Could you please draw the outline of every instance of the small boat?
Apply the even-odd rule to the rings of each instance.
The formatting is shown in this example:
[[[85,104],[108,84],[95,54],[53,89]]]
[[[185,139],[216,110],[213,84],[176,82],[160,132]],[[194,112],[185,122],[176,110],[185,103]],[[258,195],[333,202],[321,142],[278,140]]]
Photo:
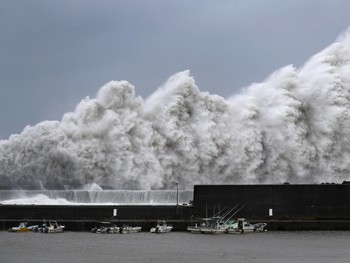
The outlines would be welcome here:
[[[113,226],[109,227],[107,232],[110,234],[119,234],[121,230],[121,228],[117,226]]]
[[[245,205],[239,205],[239,204],[231,208],[225,207],[212,217],[201,218],[197,220],[201,222],[200,224],[197,223],[193,226],[188,226],[186,229],[192,233],[196,233],[196,234],[200,233],[205,234],[224,234],[232,223],[233,223],[231,219],[234,215],[238,213],[241,209],[243,209]],[[220,214],[223,213],[222,217]]]
[[[116,234],[121,232],[121,228],[115,225],[111,225],[113,224],[110,222],[99,222],[99,226],[92,228],[91,231],[93,233],[111,234]]]
[[[226,224],[222,221],[222,217],[213,217],[209,218],[200,218],[201,223],[197,223],[193,226],[189,226],[187,227],[187,231],[189,231],[194,234],[221,234],[225,233],[226,229]]]
[[[231,234],[246,233],[257,232],[261,232],[266,231],[266,223],[260,223],[252,224],[248,222],[247,222],[245,218],[238,218],[238,220],[227,229],[227,233]]]
[[[43,223],[40,227],[39,225],[38,227],[33,229],[34,232],[45,233],[47,233],[44,231],[47,231],[48,225],[47,227],[47,223]]]
[[[91,229],[91,231],[92,233],[105,234],[109,233],[109,229],[111,229],[109,227],[101,226],[99,227],[95,227]]]
[[[203,221],[200,223],[195,223],[194,227],[193,225],[191,226],[187,226],[187,231],[191,231],[189,232],[196,234],[200,234],[201,232],[201,228],[204,228],[206,226],[206,222],[205,218],[200,218],[202,219],[196,219],[199,221]]]
[[[221,221],[222,217],[213,217],[209,218],[202,219],[206,221],[206,222],[204,226],[200,228],[200,233],[205,234],[223,234],[226,232],[226,228],[225,226]]]
[[[132,227],[133,226],[123,225],[121,232],[123,234],[128,234],[141,232],[142,228],[143,227],[138,226]]]
[[[197,223],[193,226],[189,226],[187,227],[187,231],[191,231],[189,232],[196,234],[200,234],[201,232],[201,228]]]
[[[165,220],[159,220],[158,222],[157,220],[157,225],[149,230],[151,231],[149,232],[154,233],[168,233],[172,231],[173,227],[172,225],[168,225]]]
[[[47,233],[60,233],[64,231],[65,227],[64,225],[57,225],[59,224],[55,221],[49,221],[49,223],[47,227],[44,232]]]
[[[8,232],[28,232],[32,230],[28,227],[27,228],[27,223],[25,222],[21,222],[18,227],[12,227],[8,229]]]
[[[263,232],[268,230],[266,228],[267,224],[268,223],[255,223],[257,224],[253,224],[255,228],[255,231],[258,232]]]
[[[33,232],[38,232],[39,225],[30,225],[32,226],[28,226],[28,229]]]
[[[226,228],[224,222],[222,221],[222,217],[217,216],[215,217],[201,218],[198,220],[203,221],[199,224],[197,223],[193,226],[189,226],[187,227],[187,231],[189,231],[194,234],[213,234],[215,235],[220,234],[224,234],[226,230]]]

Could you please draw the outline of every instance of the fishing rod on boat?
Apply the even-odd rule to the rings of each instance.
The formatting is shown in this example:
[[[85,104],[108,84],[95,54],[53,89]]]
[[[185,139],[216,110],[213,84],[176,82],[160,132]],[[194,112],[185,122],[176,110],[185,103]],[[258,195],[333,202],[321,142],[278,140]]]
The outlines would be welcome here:
[[[225,206],[224,208],[219,211],[219,212],[214,215],[214,217],[215,217],[219,216],[221,212],[225,210],[228,206]]]
[[[223,218],[225,218],[227,216],[239,206],[240,205],[237,205],[225,213],[222,217]]]
[[[223,223],[225,224],[235,215],[242,209],[245,207],[245,204],[243,205],[234,213]]]
[[[224,214],[224,215],[220,217],[224,218],[229,214],[235,209],[236,209],[238,205],[236,205],[236,206],[232,208],[225,213]],[[225,209],[229,207],[230,206],[226,206],[216,214],[213,216],[215,217],[219,216],[221,212],[225,210]]]

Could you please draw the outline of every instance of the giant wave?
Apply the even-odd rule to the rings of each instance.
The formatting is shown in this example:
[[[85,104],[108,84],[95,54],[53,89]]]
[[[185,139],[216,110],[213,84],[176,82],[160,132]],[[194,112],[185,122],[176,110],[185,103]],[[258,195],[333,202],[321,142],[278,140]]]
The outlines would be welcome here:
[[[346,33],[334,43],[313,57],[300,70],[289,65],[275,72],[262,83],[254,83],[239,94],[227,99],[200,91],[188,70],[174,75],[148,99],[136,98],[134,88],[128,81],[110,81],[98,91],[96,98],[86,98],[79,103],[74,111],[64,115],[61,121],[44,121],[32,127],[28,125],[20,135],[13,135],[7,140],[0,141],[0,185],[12,186],[38,184],[55,186],[96,184],[116,189],[174,189],[177,182],[180,188],[192,188],[193,184],[300,183],[340,182],[349,179],[350,169],[350,34]]]

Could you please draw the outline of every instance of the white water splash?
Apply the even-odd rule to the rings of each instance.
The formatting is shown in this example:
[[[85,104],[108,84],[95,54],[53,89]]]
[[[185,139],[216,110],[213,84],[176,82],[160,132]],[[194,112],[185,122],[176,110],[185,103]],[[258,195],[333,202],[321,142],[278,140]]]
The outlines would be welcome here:
[[[338,182],[349,180],[350,168],[350,120],[349,116],[350,102],[350,37],[347,33],[327,48],[313,57],[300,70],[289,65],[273,73],[265,82],[247,87],[240,95],[227,99],[200,91],[188,71],[178,73],[173,76],[146,101],[134,95],[134,87],[126,81],[111,81],[100,89],[95,99],[85,98],[77,107],[75,111],[64,115],[62,121],[48,121],[40,123],[33,127],[26,127],[20,135],[13,135],[7,140],[0,141],[0,181],[2,185],[33,185],[40,181],[45,185],[90,185],[95,184],[121,189],[155,189],[174,188],[177,181],[181,188],[192,188],[193,184],[272,183],[303,183]]]
[[[37,204],[44,205],[70,205],[75,203],[70,202],[65,199],[60,198],[54,199],[50,198],[47,196],[43,194],[39,194],[34,196],[27,198],[29,197],[20,198],[16,199],[12,199],[0,201],[0,204],[5,205],[13,205],[17,204],[24,205],[34,205],[32,204],[39,205]]]
[[[2,190],[0,193],[0,204],[6,205],[19,204],[29,204],[52,205],[162,205],[189,204],[193,198],[193,190],[130,190],[61,190]]]

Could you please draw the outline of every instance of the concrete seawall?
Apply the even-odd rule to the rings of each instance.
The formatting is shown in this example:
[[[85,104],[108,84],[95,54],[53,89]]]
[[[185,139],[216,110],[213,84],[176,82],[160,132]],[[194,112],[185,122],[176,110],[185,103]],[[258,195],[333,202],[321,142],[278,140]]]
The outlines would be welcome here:
[[[90,230],[98,221],[108,221],[120,225],[125,224],[142,226],[147,232],[158,220],[163,219],[173,224],[175,231],[184,231],[188,225],[194,224],[197,218],[212,216],[218,213],[222,210],[237,207],[237,212],[232,219],[243,217],[252,222],[268,222],[268,230],[350,230],[350,184],[331,185],[195,185],[194,190],[194,196],[193,205],[70,205],[0,205],[0,228],[3,230],[16,225],[21,221],[26,221],[32,223],[39,223],[50,220],[55,220],[66,225],[67,230],[74,231]]]

